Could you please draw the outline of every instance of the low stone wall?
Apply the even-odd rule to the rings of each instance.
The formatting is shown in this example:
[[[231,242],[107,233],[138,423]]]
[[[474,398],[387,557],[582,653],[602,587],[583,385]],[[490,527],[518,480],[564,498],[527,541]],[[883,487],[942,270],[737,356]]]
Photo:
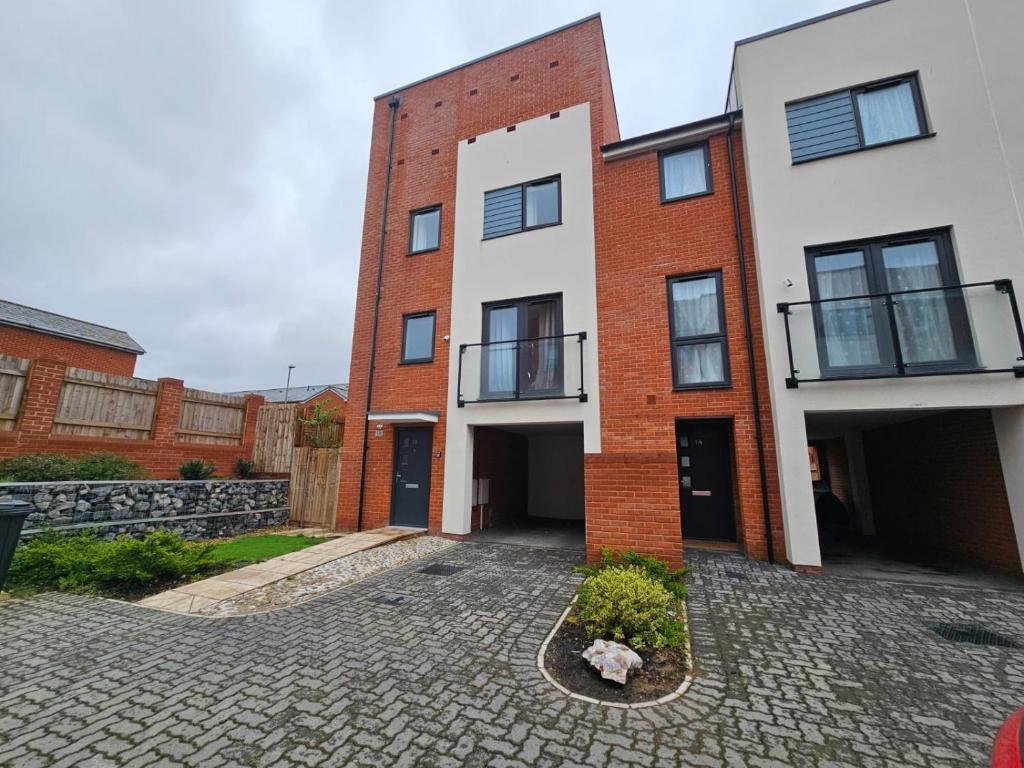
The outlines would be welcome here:
[[[22,536],[30,536],[45,528],[70,531],[93,528],[106,539],[122,534],[141,537],[155,530],[166,529],[191,539],[231,536],[265,527],[285,524],[289,517],[287,479],[264,480],[149,481],[22,483],[0,484],[0,500],[13,498],[29,502],[34,508],[25,521]]]

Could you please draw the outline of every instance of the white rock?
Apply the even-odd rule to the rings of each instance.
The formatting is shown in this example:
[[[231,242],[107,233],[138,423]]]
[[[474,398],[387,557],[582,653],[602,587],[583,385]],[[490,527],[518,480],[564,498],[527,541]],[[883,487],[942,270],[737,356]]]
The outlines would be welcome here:
[[[598,639],[582,653],[583,658],[601,673],[602,678],[614,681],[622,685],[626,684],[628,674],[631,670],[640,669],[643,664],[641,657],[626,645],[613,641]]]

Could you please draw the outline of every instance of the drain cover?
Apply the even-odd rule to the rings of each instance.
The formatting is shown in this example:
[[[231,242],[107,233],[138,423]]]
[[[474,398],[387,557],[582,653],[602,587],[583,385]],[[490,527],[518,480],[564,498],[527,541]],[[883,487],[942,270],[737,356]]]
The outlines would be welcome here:
[[[982,625],[976,624],[939,623],[930,625],[930,629],[945,639],[952,642],[1009,648],[1020,648],[1024,647],[1014,639],[995,632]]]
[[[726,570],[725,573],[727,577],[737,580],[749,580],[747,574],[737,571],[730,570]]]
[[[449,564],[440,563],[436,563],[419,570],[418,572],[429,575],[447,577],[455,574],[466,569],[466,567]]]
[[[413,599],[408,595],[393,593],[385,593],[372,598],[373,603],[395,606],[405,603]]]

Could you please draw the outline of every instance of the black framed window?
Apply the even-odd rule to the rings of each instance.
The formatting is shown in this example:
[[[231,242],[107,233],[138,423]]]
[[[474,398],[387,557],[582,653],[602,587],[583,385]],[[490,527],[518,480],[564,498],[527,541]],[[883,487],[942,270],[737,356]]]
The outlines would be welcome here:
[[[434,357],[435,311],[430,311],[403,315],[402,364],[432,362]]]
[[[915,373],[976,367],[976,358],[963,291],[957,287],[959,280],[948,230],[909,234],[806,249],[811,300],[841,299],[846,296],[869,296],[813,305],[817,351],[823,377],[886,374],[900,363]]]
[[[440,244],[441,206],[435,206],[414,211],[410,215],[409,254],[414,254],[437,250]]]
[[[561,224],[561,210],[560,175],[545,178],[486,192],[484,203],[484,239],[488,239],[544,227]]]
[[[659,154],[660,172],[660,186],[661,202],[667,202],[711,193],[712,189],[709,147],[706,141],[699,144],[665,151]]]
[[[561,396],[564,391],[564,345],[561,295],[549,295],[484,304],[483,311],[481,398],[503,399],[515,396],[524,397]]]
[[[674,388],[680,389],[723,386],[729,384],[730,379],[721,272],[668,278],[669,320]]]
[[[928,135],[919,81],[915,73],[871,83],[787,104],[786,112],[792,159],[795,163],[903,141]]]

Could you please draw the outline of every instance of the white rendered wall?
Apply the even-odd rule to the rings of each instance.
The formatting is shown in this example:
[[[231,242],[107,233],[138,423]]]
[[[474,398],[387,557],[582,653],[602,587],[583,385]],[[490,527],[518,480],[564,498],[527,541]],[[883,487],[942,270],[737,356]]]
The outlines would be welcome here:
[[[513,132],[502,129],[459,143],[457,172],[445,474],[442,531],[459,535],[470,532],[472,493],[472,426],[482,425],[562,423],[582,423],[586,453],[601,451],[597,351],[597,319],[591,131],[589,103],[562,109],[557,120],[546,115],[518,124]],[[457,408],[459,345],[482,342],[483,303],[551,293],[562,293],[564,333],[585,332],[583,372],[588,401],[565,400],[470,403]],[[482,240],[484,192],[561,173],[562,224],[488,240]],[[571,393],[577,385],[567,377],[566,390]]]

